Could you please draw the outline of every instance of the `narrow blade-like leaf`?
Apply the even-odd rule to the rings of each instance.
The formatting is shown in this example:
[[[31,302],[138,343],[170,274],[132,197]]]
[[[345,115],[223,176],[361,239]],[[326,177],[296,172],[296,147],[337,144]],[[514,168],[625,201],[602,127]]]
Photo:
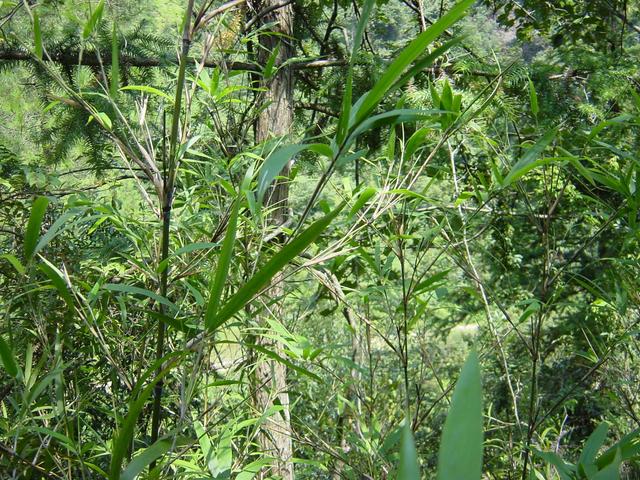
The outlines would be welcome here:
[[[236,236],[237,221],[240,203],[240,195],[234,202],[230,215],[223,244],[222,249],[218,258],[218,262],[215,274],[212,278],[209,290],[210,294],[205,317],[205,325],[208,329],[215,318],[219,307],[222,294],[226,281]]]
[[[481,379],[478,358],[476,352],[472,351],[464,365],[453,393],[450,409],[444,427],[439,451],[437,480],[480,480],[482,467],[483,432]]]
[[[212,331],[219,327],[242,308],[269,283],[272,278],[292,260],[314,242],[336,217],[344,207],[344,203],[332,212],[315,222],[287,244],[277,253],[243,286],[223,305],[218,314],[209,325],[208,330]]]
[[[43,219],[49,202],[46,197],[38,197],[33,203],[24,239],[24,256],[26,261],[29,262],[33,257],[40,233]]]
[[[15,357],[11,348],[1,335],[0,338],[0,359],[6,371],[11,377],[16,378],[18,374],[18,370],[17,363]]]
[[[410,426],[408,421],[405,422],[402,433],[402,437],[400,451],[399,467],[398,468],[397,480],[420,480],[420,472],[416,448]]]

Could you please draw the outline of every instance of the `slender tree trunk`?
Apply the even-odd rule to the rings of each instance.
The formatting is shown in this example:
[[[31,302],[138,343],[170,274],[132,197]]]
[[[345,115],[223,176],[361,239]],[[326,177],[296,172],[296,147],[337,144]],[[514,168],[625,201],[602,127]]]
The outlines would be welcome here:
[[[256,9],[258,15],[266,11],[273,10],[261,16],[260,24],[274,23],[270,30],[279,35],[261,35],[258,57],[261,65],[265,66],[272,51],[277,51],[275,66],[278,70],[272,77],[263,80],[263,86],[267,89],[264,95],[266,107],[259,116],[256,123],[256,142],[261,143],[271,138],[290,134],[293,121],[293,83],[292,72],[289,67],[278,67],[292,57],[292,48],[289,42],[293,32],[293,10],[291,4],[283,6],[278,0],[263,0]],[[282,364],[268,359],[257,364],[255,375],[256,388],[255,405],[259,412],[263,412],[277,404],[283,407],[282,411],[274,413],[264,424],[259,438],[260,446],[265,453],[276,458],[270,474],[284,480],[292,480],[294,476],[292,458],[293,454],[289,399],[286,377],[286,367]],[[269,217],[270,223],[277,228],[288,221],[288,198],[289,190],[287,181],[276,181],[270,190],[265,207],[273,210]],[[284,292],[280,275],[273,278],[273,285],[266,293],[267,298],[281,298]],[[276,342],[259,337],[256,342],[282,356],[282,346]],[[271,311],[278,319],[283,317],[283,305],[276,302]],[[284,177],[288,176],[291,165],[287,165],[281,174]]]

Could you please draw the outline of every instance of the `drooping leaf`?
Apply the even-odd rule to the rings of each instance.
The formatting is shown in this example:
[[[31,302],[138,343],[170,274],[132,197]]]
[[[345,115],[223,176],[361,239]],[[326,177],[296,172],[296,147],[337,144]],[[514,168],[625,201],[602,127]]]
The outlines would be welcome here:
[[[42,222],[49,202],[46,197],[37,197],[33,203],[24,239],[24,256],[27,263],[33,258],[40,233]]]
[[[297,154],[305,150],[309,150],[327,156],[332,156],[332,149],[327,144],[294,144],[275,149],[265,160],[258,174],[257,197],[259,203],[261,203],[267,190],[273,181],[279,174],[290,160]]]
[[[176,305],[165,297],[164,297],[149,290],[142,288],[124,284],[118,284],[108,283],[104,285],[103,284],[103,288],[110,291],[126,293],[134,295],[140,295],[155,300],[155,301],[168,307],[175,311],[178,310]]]
[[[446,419],[441,440],[438,461],[437,480],[480,480],[482,472],[483,428],[481,379],[478,358],[476,352],[472,351],[464,365],[453,392],[450,409]]]

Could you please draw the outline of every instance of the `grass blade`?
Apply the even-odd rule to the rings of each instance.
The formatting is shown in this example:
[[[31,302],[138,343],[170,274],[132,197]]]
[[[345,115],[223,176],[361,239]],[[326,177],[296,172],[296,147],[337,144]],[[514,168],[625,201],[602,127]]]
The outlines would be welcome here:
[[[111,69],[110,90],[110,94],[112,98],[116,98],[118,91],[120,80],[119,55],[119,44],[117,35],[117,31],[115,22],[114,21],[112,31],[112,59]]]
[[[503,186],[507,186],[516,181],[538,165],[536,161],[546,148],[553,140],[556,137],[557,129],[552,129],[545,134],[537,143],[533,145],[515,165],[504,179]]]
[[[438,460],[438,480],[480,480],[482,467],[483,432],[481,379],[478,358],[476,352],[472,351],[464,365],[453,393],[450,409],[444,426]]]

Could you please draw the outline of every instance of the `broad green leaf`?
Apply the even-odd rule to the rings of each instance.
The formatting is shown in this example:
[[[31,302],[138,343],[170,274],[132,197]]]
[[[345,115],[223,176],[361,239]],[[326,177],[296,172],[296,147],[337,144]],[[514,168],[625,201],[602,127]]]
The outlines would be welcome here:
[[[103,288],[110,291],[125,293],[147,297],[174,310],[178,310],[176,305],[166,298],[149,290],[138,287],[128,285],[124,284],[116,284],[108,283],[104,285],[103,284]]]
[[[550,465],[554,466],[561,480],[572,480],[574,476],[573,477],[574,467],[571,465],[566,463],[560,456],[553,452],[545,452],[533,449],[534,454]]]
[[[120,80],[119,52],[119,45],[116,26],[115,21],[113,24],[112,33],[111,44],[112,42],[111,63],[110,94],[112,98],[116,98],[118,91]]]
[[[606,439],[609,428],[609,426],[606,422],[602,422],[592,433],[588,438],[579,457],[579,464],[586,465],[595,463],[598,452],[604,443]]]
[[[155,95],[160,96],[167,99],[172,102],[173,100],[171,96],[160,90],[156,88],[150,86],[144,85],[130,85],[120,88],[120,91],[138,91]]]
[[[257,272],[223,305],[218,314],[208,327],[210,331],[215,330],[235,314],[266,286],[275,275],[288,265],[288,263],[305,250],[310,244],[314,242],[336,217],[344,207],[344,202],[332,212],[315,222],[289,242],[277,253]]]
[[[549,131],[532,146],[527,151],[523,156],[514,166],[504,179],[503,184],[505,187],[516,181],[538,165],[539,158],[548,145],[553,141],[557,133],[557,128]]]
[[[162,439],[157,441],[152,445],[146,448],[135,456],[127,466],[120,476],[120,480],[135,480],[145,469],[148,465],[156,460],[166,453],[171,448],[172,442],[167,439]]]
[[[8,375],[14,378],[18,377],[18,368],[16,360],[12,350],[8,343],[5,340],[3,336],[0,336],[0,359]]]
[[[428,46],[441,34],[454,23],[464,16],[467,10],[476,0],[462,0],[444,15],[417,37],[406,47],[401,52],[387,69],[375,85],[367,94],[357,112],[355,119],[355,126],[365,119],[387,93],[390,88],[403,73],[408,66],[426,50]]]
[[[274,459],[270,457],[266,457],[255,461],[243,467],[242,471],[237,475],[236,480],[253,480],[258,473],[265,467],[269,466],[273,463]]]
[[[24,239],[24,256],[27,263],[33,258],[40,233],[42,222],[49,202],[46,197],[37,197],[33,203]]]
[[[42,36],[39,17],[37,12],[33,11],[33,19],[34,41],[34,52],[37,58],[41,60],[43,59],[43,49]]]
[[[417,453],[411,429],[409,425],[409,421],[405,419],[405,424],[402,430],[402,437],[400,449],[399,465],[398,469],[397,480],[419,480],[421,479]]]
[[[453,392],[450,409],[445,422],[440,447],[438,461],[438,480],[480,480],[482,471],[483,431],[481,378],[478,359],[476,352],[472,351],[464,365]]]
[[[214,320],[219,308],[220,302],[227,278],[235,241],[238,215],[240,204],[240,196],[238,196],[234,202],[229,218],[224,241],[218,260],[217,268],[214,275],[211,280],[209,290],[209,299],[205,316],[205,327],[209,329]]]
[[[615,455],[613,461],[603,469],[599,471],[589,479],[592,480],[620,480],[620,467],[622,463],[622,454],[620,448],[616,448]]]
[[[623,462],[633,458],[637,458],[640,454],[640,429],[637,429],[624,436],[621,440],[611,447],[598,457],[595,463],[600,470],[604,469],[608,465],[615,461],[619,449],[622,463]]]
[[[89,38],[102,17],[103,12],[104,8],[104,0],[100,0],[100,1],[86,23],[83,30],[83,39],[85,40]]]

